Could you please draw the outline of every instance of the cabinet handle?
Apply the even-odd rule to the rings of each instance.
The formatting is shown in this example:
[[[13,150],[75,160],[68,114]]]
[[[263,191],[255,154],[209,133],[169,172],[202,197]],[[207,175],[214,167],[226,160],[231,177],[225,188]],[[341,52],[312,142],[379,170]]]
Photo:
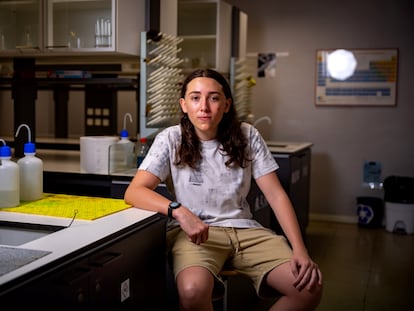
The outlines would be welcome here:
[[[113,180],[112,180],[112,184],[117,185],[129,185],[130,183],[130,181]]]
[[[62,279],[63,284],[70,285],[70,286],[77,282],[78,281],[84,279],[90,274],[92,270],[90,268],[82,267],[77,267],[77,268],[69,272],[62,276],[61,281]]]
[[[40,52],[40,47],[36,46],[16,46],[16,49],[21,50],[39,50]]]
[[[50,46],[46,46],[47,49],[62,48],[69,48],[69,46],[67,45],[52,45]]]
[[[79,304],[83,304],[84,303],[86,299],[85,294],[82,288],[80,288],[77,293],[76,299]]]
[[[94,258],[93,261],[90,262],[90,265],[96,267],[103,267],[122,257],[122,255],[121,253],[110,252],[103,254],[98,258]]]

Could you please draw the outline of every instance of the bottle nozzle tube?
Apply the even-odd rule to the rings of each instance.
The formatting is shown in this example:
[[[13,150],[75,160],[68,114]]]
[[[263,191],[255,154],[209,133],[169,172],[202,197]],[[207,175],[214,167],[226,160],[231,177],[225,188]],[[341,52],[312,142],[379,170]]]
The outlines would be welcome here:
[[[19,133],[21,128],[24,127],[27,129],[28,133],[28,143],[24,144],[24,153],[34,153],[36,152],[36,148],[34,143],[32,143],[31,136],[31,131],[30,127],[26,124],[21,124],[17,129],[15,136],[16,137],[17,137]]]
[[[129,135],[127,130],[126,129],[126,122],[127,116],[132,124],[132,116],[130,112],[129,114],[129,112],[124,114],[123,123],[123,128],[121,132],[121,137],[128,137],[128,135]]]

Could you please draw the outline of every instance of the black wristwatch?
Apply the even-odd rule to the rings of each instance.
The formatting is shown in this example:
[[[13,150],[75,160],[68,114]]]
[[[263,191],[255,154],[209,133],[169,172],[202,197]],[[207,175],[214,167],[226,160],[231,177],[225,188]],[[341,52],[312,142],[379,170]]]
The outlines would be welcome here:
[[[170,202],[168,209],[168,216],[170,219],[174,219],[173,215],[172,214],[173,210],[178,208],[182,205],[180,203],[176,202],[172,201],[174,202]]]

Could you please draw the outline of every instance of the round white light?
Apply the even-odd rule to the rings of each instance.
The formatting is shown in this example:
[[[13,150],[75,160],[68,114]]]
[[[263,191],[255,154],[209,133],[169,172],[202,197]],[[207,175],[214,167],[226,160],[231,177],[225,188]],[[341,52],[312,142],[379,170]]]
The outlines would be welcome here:
[[[352,76],[355,70],[357,65],[357,61],[353,53],[349,51],[342,49],[338,49],[333,52],[328,54],[327,59],[327,67],[329,75],[334,78],[340,80],[345,80],[351,76]]]

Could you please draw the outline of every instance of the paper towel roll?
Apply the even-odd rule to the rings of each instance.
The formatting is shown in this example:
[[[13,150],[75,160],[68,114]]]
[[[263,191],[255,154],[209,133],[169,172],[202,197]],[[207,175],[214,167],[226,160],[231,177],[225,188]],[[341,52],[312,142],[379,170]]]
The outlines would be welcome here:
[[[81,136],[80,139],[80,159],[81,173],[102,174],[109,174],[109,146],[117,142],[120,139],[116,136]]]

